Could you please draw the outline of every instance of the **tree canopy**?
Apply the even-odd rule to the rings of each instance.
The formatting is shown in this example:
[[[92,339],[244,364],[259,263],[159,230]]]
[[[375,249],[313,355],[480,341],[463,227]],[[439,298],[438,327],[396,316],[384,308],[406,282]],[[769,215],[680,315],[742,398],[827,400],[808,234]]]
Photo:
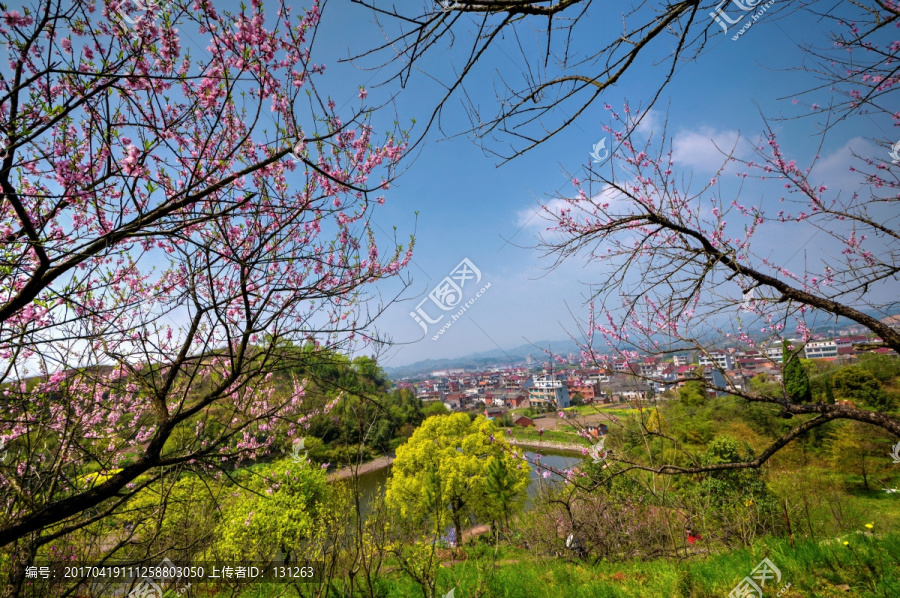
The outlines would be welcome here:
[[[398,448],[387,490],[387,500],[399,513],[401,517],[415,526],[425,524],[431,535],[441,535],[448,524],[453,524],[458,539],[462,538],[463,525],[473,514],[488,514],[490,519],[501,519],[522,496],[529,482],[529,465],[521,459],[517,459],[492,422],[480,416],[472,420],[465,413],[428,417],[406,443]]]
[[[0,270],[0,437],[9,455],[0,468],[0,546],[13,545],[18,557],[5,586],[14,595],[23,582],[24,566],[44,544],[111,514],[171,468],[189,468],[207,476],[273,450],[276,424],[295,437],[312,417],[334,406],[333,400],[317,408],[304,403],[306,385],[301,377],[273,384],[273,375],[304,364],[296,345],[336,348],[377,337],[370,323],[382,307],[366,291],[373,282],[397,275],[410,258],[412,244],[376,243],[369,216],[380,204],[406,148],[407,134],[399,127],[376,135],[363,90],[346,109],[317,90],[326,73],[311,46],[322,15],[317,1],[298,11],[284,1],[220,9],[211,2],[103,3],[37,0],[18,10],[0,6],[0,221],[3,266]],[[75,483],[86,471],[99,471],[91,485]],[[372,366],[363,359],[355,363],[362,371]],[[135,5],[144,12],[124,18]]]

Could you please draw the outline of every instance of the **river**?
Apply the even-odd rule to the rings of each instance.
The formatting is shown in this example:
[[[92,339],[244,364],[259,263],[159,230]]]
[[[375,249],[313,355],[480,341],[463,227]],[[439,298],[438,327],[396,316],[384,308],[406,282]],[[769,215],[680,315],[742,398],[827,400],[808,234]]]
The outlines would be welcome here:
[[[363,512],[367,515],[371,503],[377,492],[383,492],[390,473],[391,465],[383,468],[364,473],[359,476],[359,489],[362,500]],[[567,452],[548,450],[540,451],[540,461],[542,465],[559,471],[577,465],[583,457]],[[526,507],[542,485],[561,483],[562,479],[559,475],[551,473],[548,479],[543,477],[543,472],[533,465],[530,474],[531,479],[528,489],[528,499],[526,503]],[[525,452],[529,461],[533,464],[538,453],[530,450]]]

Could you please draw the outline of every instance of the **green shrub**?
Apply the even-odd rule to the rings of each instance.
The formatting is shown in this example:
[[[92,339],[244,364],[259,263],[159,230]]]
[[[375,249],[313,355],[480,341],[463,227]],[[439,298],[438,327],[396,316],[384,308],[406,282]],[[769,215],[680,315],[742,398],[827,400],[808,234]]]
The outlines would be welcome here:
[[[842,369],[834,375],[832,382],[835,391],[842,396],[855,402],[859,402],[868,407],[882,411],[888,411],[893,409],[895,405],[893,396],[888,394],[883,388],[878,378],[870,371],[858,365]]]

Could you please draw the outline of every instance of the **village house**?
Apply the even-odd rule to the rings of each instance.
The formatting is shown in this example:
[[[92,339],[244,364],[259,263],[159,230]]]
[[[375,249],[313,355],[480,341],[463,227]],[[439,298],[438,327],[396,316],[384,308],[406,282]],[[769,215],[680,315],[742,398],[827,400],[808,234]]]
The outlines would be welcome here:
[[[555,375],[548,375],[546,376],[535,376],[533,380],[534,386],[528,389],[529,394],[528,399],[531,406],[545,407],[552,406],[560,408],[565,408],[570,406],[570,402],[568,390],[565,383]]]
[[[449,393],[444,400],[444,404],[451,410],[460,410],[464,408],[466,404],[466,398],[464,394],[460,393]]]
[[[491,420],[498,419],[506,413],[506,409],[501,407],[486,406],[484,410],[484,415],[487,419]]]
[[[580,381],[573,381],[567,384],[567,386],[570,398],[577,394],[581,396],[584,403],[591,403],[601,398],[602,392],[599,383],[588,383],[586,384]]]

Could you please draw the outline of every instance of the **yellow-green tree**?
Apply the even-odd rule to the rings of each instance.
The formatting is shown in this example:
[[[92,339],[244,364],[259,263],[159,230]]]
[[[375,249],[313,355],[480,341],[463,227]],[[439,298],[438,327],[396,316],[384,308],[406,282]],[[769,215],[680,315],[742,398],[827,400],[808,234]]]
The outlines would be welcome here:
[[[276,551],[295,561],[305,559],[307,549],[314,550],[316,544],[325,540],[322,536],[326,529],[326,520],[330,517],[329,490],[324,470],[317,466],[285,460],[270,464],[240,480],[240,488],[223,507],[221,520],[216,532],[217,541],[213,547],[213,556],[218,560],[266,560],[272,558]]]
[[[398,448],[387,490],[387,500],[390,506],[397,510],[403,519],[414,524],[425,524],[436,533],[452,522],[458,541],[462,538],[462,522],[472,514],[497,519],[508,513],[512,503],[521,500],[528,485],[530,469],[525,461],[515,459],[505,441],[493,423],[480,416],[473,421],[465,413],[430,417],[419,427],[406,444]],[[498,484],[489,484],[490,472],[493,468],[496,479],[497,462],[502,463],[503,477],[502,496],[496,496],[490,490]]]
[[[645,427],[649,432],[660,433],[663,425],[666,423],[663,418],[658,408],[654,408],[650,413],[646,421]]]

